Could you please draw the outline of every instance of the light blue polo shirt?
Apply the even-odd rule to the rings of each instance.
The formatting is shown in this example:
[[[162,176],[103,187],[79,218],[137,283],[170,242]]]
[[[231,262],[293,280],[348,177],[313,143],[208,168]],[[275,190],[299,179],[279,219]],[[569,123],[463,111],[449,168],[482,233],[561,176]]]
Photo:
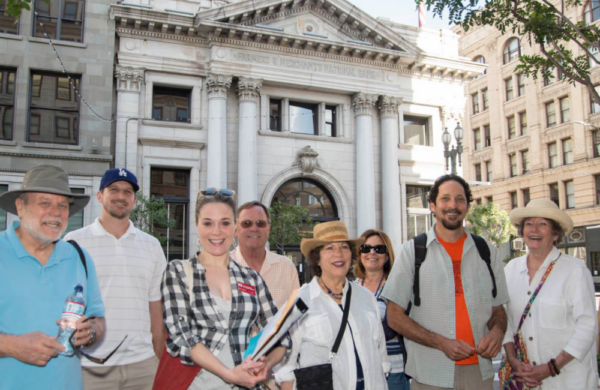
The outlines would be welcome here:
[[[85,315],[103,317],[104,309],[94,264],[89,254],[84,249],[88,272],[88,278],[77,252],[72,245],[62,240],[58,241],[47,263],[43,265],[26,251],[15,232],[20,223],[15,221],[6,231],[0,233],[0,332],[17,335],[38,331],[53,336],[59,335],[56,320],[60,319],[65,299],[72,294],[76,285],[81,282],[87,305]],[[59,355],[48,361],[47,365],[43,367],[26,364],[10,357],[0,358],[0,389],[5,390],[68,390],[83,390],[80,360],[76,355],[69,357]]]

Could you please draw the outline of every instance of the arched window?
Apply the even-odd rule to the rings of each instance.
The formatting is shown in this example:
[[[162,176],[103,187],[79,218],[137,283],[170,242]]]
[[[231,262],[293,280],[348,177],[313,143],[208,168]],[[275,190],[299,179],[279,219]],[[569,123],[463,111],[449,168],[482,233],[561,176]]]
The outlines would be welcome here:
[[[588,24],[596,21],[600,19],[600,0],[591,0],[585,5],[584,10],[584,20],[586,24]]]
[[[503,63],[506,64],[515,60],[520,56],[520,43],[519,39],[514,37],[509,40],[508,41],[505,46],[503,54]],[[600,0],[594,0],[599,2]]]
[[[473,62],[484,64],[486,64],[486,61],[484,57],[480,55],[478,56],[476,56],[473,60]],[[486,74],[487,70],[488,69],[484,69],[484,71],[478,76],[475,78],[479,78]]]
[[[311,218],[313,222],[322,222],[338,220],[338,209],[332,196],[326,188],[316,181],[309,179],[297,178],[285,182],[276,192],[270,204],[272,204],[278,201],[290,205],[303,207]],[[299,246],[300,242],[295,243],[286,243],[283,250],[286,255],[291,258],[298,270],[301,284],[311,281],[310,269],[307,260],[303,258]],[[307,231],[309,229],[305,228],[301,230]],[[272,251],[277,248],[271,248]]]

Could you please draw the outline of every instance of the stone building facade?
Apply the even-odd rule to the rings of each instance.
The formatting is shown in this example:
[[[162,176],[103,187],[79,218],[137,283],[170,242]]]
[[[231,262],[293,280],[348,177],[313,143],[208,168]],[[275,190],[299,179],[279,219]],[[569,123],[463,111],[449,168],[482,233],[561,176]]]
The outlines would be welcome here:
[[[26,169],[39,164],[50,164],[63,167],[70,175],[70,181],[73,191],[93,194],[97,192],[101,175],[111,166],[113,158],[113,141],[114,69],[115,43],[114,21],[109,19],[109,0],[53,0],[49,3],[34,0],[31,7],[38,15],[25,10],[17,23],[0,8],[0,192],[19,188]],[[91,223],[100,210],[96,202],[91,202],[87,209],[70,219],[70,228],[76,228]],[[3,212],[0,216],[0,231],[17,217]],[[91,112],[79,98],[79,93],[95,112]]]
[[[593,104],[585,87],[562,81],[558,72],[554,71],[554,78],[533,80],[515,71],[519,55],[538,53],[540,48],[531,46],[526,38],[509,33],[502,35],[494,28],[484,27],[471,30],[460,37],[460,54],[473,60],[487,65],[486,71],[466,86],[464,175],[468,180],[483,182],[472,190],[477,203],[495,202],[508,211],[516,207],[523,207],[531,199],[548,198],[553,200],[572,217],[576,228],[559,246],[562,250],[587,262],[596,282],[600,283],[600,106]],[[599,15],[599,9],[590,14],[588,3],[585,7],[570,11],[572,20],[582,20],[588,15]],[[600,68],[593,62],[592,77],[595,83],[600,83]],[[518,240],[512,247],[520,248],[523,243]]]
[[[170,258],[187,256],[196,249],[197,235],[193,221],[197,190],[207,187],[236,189],[239,204],[256,198],[268,205],[277,200],[306,207],[315,221],[338,219],[347,223],[353,236],[373,227],[384,228],[397,245],[431,225],[424,197],[429,185],[444,171],[441,137],[443,125],[454,128],[464,109],[464,84],[484,68],[458,55],[457,36],[449,31],[428,31],[395,24],[384,19],[374,19],[345,0],[271,0],[224,2],[202,0],[198,2],[143,0],[139,3],[127,2],[110,6],[110,18],[116,22],[117,46],[116,83],[117,95],[116,166],[125,166],[138,174],[143,192],[165,198],[178,227],[169,230],[170,241],[166,250]],[[288,252],[297,264],[302,264],[299,249],[291,247]]]

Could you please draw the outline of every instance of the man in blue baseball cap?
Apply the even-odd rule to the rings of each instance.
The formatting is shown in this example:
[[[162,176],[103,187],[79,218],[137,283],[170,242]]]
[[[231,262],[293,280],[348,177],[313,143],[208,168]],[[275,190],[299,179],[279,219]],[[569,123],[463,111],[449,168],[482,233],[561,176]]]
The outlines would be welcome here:
[[[101,291],[105,304],[107,327],[105,338],[97,343],[97,354],[112,350],[126,334],[131,341],[127,347],[119,349],[111,359],[102,366],[88,361],[83,363],[83,382],[86,390],[114,389],[151,390],[165,338],[160,286],[166,265],[166,258],[158,240],[135,227],[128,217],[137,203],[136,193],[139,189],[138,181],[134,174],[123,168],[107,169],[101,180],[97,199],[102,205],[102,214],[93,224],[68,234],[64,239],[74,239],[91,254],[97,265]]]

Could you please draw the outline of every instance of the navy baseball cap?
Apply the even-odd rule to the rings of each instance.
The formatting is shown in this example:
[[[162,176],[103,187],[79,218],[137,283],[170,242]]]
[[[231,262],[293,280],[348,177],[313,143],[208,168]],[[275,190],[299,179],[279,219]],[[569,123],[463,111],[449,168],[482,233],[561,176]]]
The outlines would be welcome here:
[[[138,182],[136,177],[133,173],[128,170],[124,168],[113,168],[115,169],[110,169],[105,172],[101,180],[100,187],[100,191],[111,184],[118,181],[127,181],[132,185],[135,192],[139,190]]]

